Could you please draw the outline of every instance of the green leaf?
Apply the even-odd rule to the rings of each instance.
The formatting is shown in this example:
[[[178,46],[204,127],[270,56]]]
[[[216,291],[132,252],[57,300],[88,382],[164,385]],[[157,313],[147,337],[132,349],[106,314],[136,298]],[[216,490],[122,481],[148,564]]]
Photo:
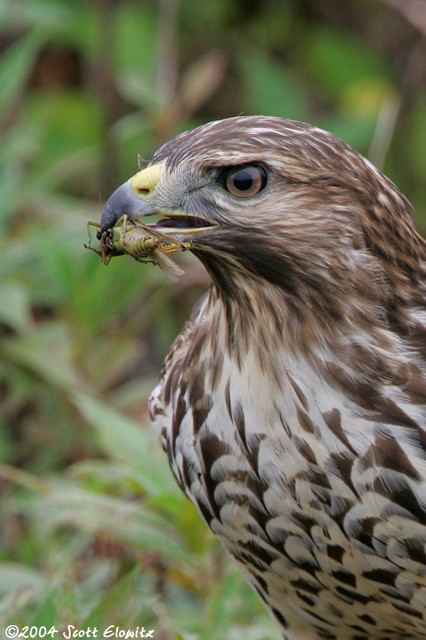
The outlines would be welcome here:
[[[56,0],[27,0],[18,5],[14,0],[0,0],[0,28],[15,30],[19,32],[26,30],[42,30],[43,32],[60,33],[63,41],[63,33],[76,31],[75,27],[77,23],[73,19],[76,7],[79,3],[67,3]]]
[[[157,57],[157,27],[158,15],[148,3],[119,3],[117,7],[116,20],[116,54],[115,58],[116,68],[122,72],[135,72],[146,77],[151,77]]]
[[[91,533],[91,535],[133,546],[148,552],[156,551],[174,563],[181,561],[187,569],[191,566],[191,559],[181,539],[176,533],[173,522],[166,517],[151,510],[142,502],[108,496],[85,490],[70,482],[57,481],[50,492],[33,500],[31,506],[33,517],[37,518],[41,533],[47,537],[52,536],[54,531],[64,527],[70,527]]]
[[[140,569],[136,568],[130,571],[111,588],[105,594],[91,612],[84,622],[84,628],[97,627],[101,628],[106,626],[106,621],[111,621],[111,612],[115,611],[113,619],[115,624],[122,623],[128,628],[134,625],[139,620],[145,611],[144,623],[155,606],[155,598],[140,585],[138,580]]]
[[[352,85],[367,79],[379,79],[382,83],[390,74],[390,70],[377,52],[370,49],[362,42],[337,32],[329,28],[320,28],[311,33],[310,37],[305,39],[302,55],[308,64],[309,72],[320,84],[322,88],[328,91],[331,97],[339,97]]]
[[[2,356],[11,360],[21,366],[27,368],[54,387],[69,391],[78,385],[78,377],[72,361],[69,329],[65,324],[58,322],[46,322],[36,326],[33,330],[25,332],[22,336],[11,339],[2,345]]]
[[[260,51],[250,52],[245,51],[242,55],[240,64],[244,72],[243,76],[244,88],[250,113],[255,113],[292,118],[304,119],[307,112],[307,101],[301,86],[295,79],[289,68],[277,62],[265,53]]]
[[[57,609],[54,598],[50,593],[45,600],[42,602],[29,623],[29,625],[34,627],[39,628],[44,626],[48,628],[55,626],[57,622]]]
[[[75,393],[74,402],[89,424],[94,427],[101,447],[112,457],[126,463],[138,472],[142,485],[149,495],[154,496],[166,493],[175,494],[180,493],[172,477],[165,457],[160,450],[160,446],[152,438],[148,438],[139,424],[117,412],[111,407],[83,393]]]
[[[17,284],[8,283],[0,284],[0,321],[20,333],[22,333],[29,328],[30,320],[30,315],[29,302],[25,288]]]
[[[370,118],[354,117],[334,115],[323,119],[317,125],[332,133],[346,142],[362,153],[367,154],[369,148],[373,137],[376,122]]]
[[[21,564],[10,562],[5,562],[0,565],[0,597],[21,589],[30,588],[37,591],[44,587],[46,582],[41,573],[34,569],[31,569]]]
[[[26,186],[29,191],[40,184],[48,188],[59,182],[72,183],[73,176],[79,176],[81,182],[88,168],[96,162],[96,151],[100,143],[102,129],[98,106],[93,96],[79,90],[70,88],[66,90],[34,91],[26,101],[22,124],[27,127],[28,135],[37,141],[37,162],[31,174],[32,182]]]
[[[6,117],[19,98],[22,91],[32,70],[35,56],[44,41],[39,32],[29,32],[27,35],[13,45],[4,53],[0,62],[0,84],[1,88],[0,97],[0,121]]]
[[[4,562],[0,564],[0,634],[9,623],[18,624],[22,620],[20,615],[27,605],[37,599],[46,587],[47,583],[47,579],[39,571],[17,563],[9,562]],[[28,617],[22,623],[23,624],[28,624]]]

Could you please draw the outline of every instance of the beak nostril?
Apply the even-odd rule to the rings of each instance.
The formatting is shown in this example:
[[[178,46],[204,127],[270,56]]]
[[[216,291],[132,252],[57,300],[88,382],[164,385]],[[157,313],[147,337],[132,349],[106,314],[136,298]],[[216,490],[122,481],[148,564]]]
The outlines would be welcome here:
[[[161,164],[157,164],[145,168],[130,178],[128,182],[134,195],[141,200],[144,200],[152,196],[157,186],[162,166]]]

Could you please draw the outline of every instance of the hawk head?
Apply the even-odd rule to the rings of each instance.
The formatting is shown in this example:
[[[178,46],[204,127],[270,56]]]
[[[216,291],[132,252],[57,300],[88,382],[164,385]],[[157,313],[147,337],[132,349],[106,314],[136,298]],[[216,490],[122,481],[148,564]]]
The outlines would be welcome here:
[[[344,318],[350,323],[360,315],[369,321],[387,314],[397,316],[402,305],[413,304],[424,277],[425,244],[412,225],[409,203],[393,184],[359,154],[331,134],[304,123],[279,118],[255,116],[231,118],[210,123],[179,135],[156,151],[147,167],[137,173],[115,191],[105,205],[101,223],[102,231],[112,227],[124,213],[130,218],[159,215],[152,226],[181,240],[191,241],[192,249],[209,271],[218,294],[246,307],[254,304],[250,290],[273,291],[301,322],[314,320],[323,326]]]

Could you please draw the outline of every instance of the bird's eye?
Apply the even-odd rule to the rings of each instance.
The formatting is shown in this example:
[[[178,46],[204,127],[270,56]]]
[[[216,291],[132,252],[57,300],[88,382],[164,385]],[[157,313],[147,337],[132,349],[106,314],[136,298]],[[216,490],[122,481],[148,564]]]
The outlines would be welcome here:
[[[265,188],[267,181],[267,175],[265,169],[260,165],[244,165],[225,169],[219,176],[218,183],[230,193],[235,196],[243,198],[247,198],[256,195]]]

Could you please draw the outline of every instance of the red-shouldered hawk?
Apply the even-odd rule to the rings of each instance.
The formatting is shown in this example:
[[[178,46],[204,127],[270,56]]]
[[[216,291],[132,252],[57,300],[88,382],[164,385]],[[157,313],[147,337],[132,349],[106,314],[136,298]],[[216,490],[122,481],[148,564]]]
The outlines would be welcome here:
[[[332,135],[308,124],[271,117],[240,117],[214,122],[183,134],[159,148],[148,165],[118,189],[107,202],[101,219],[104,233],[125,213],[129,218],[162,214],[152,228],[186,241],[211,275],[211,287],[172,347],[150,401],[153,423],[179,484],[250,581],[289,639],[386,640],[426,638],[426,244],[413,227],[409,203],[395,186],[358,153]]]

